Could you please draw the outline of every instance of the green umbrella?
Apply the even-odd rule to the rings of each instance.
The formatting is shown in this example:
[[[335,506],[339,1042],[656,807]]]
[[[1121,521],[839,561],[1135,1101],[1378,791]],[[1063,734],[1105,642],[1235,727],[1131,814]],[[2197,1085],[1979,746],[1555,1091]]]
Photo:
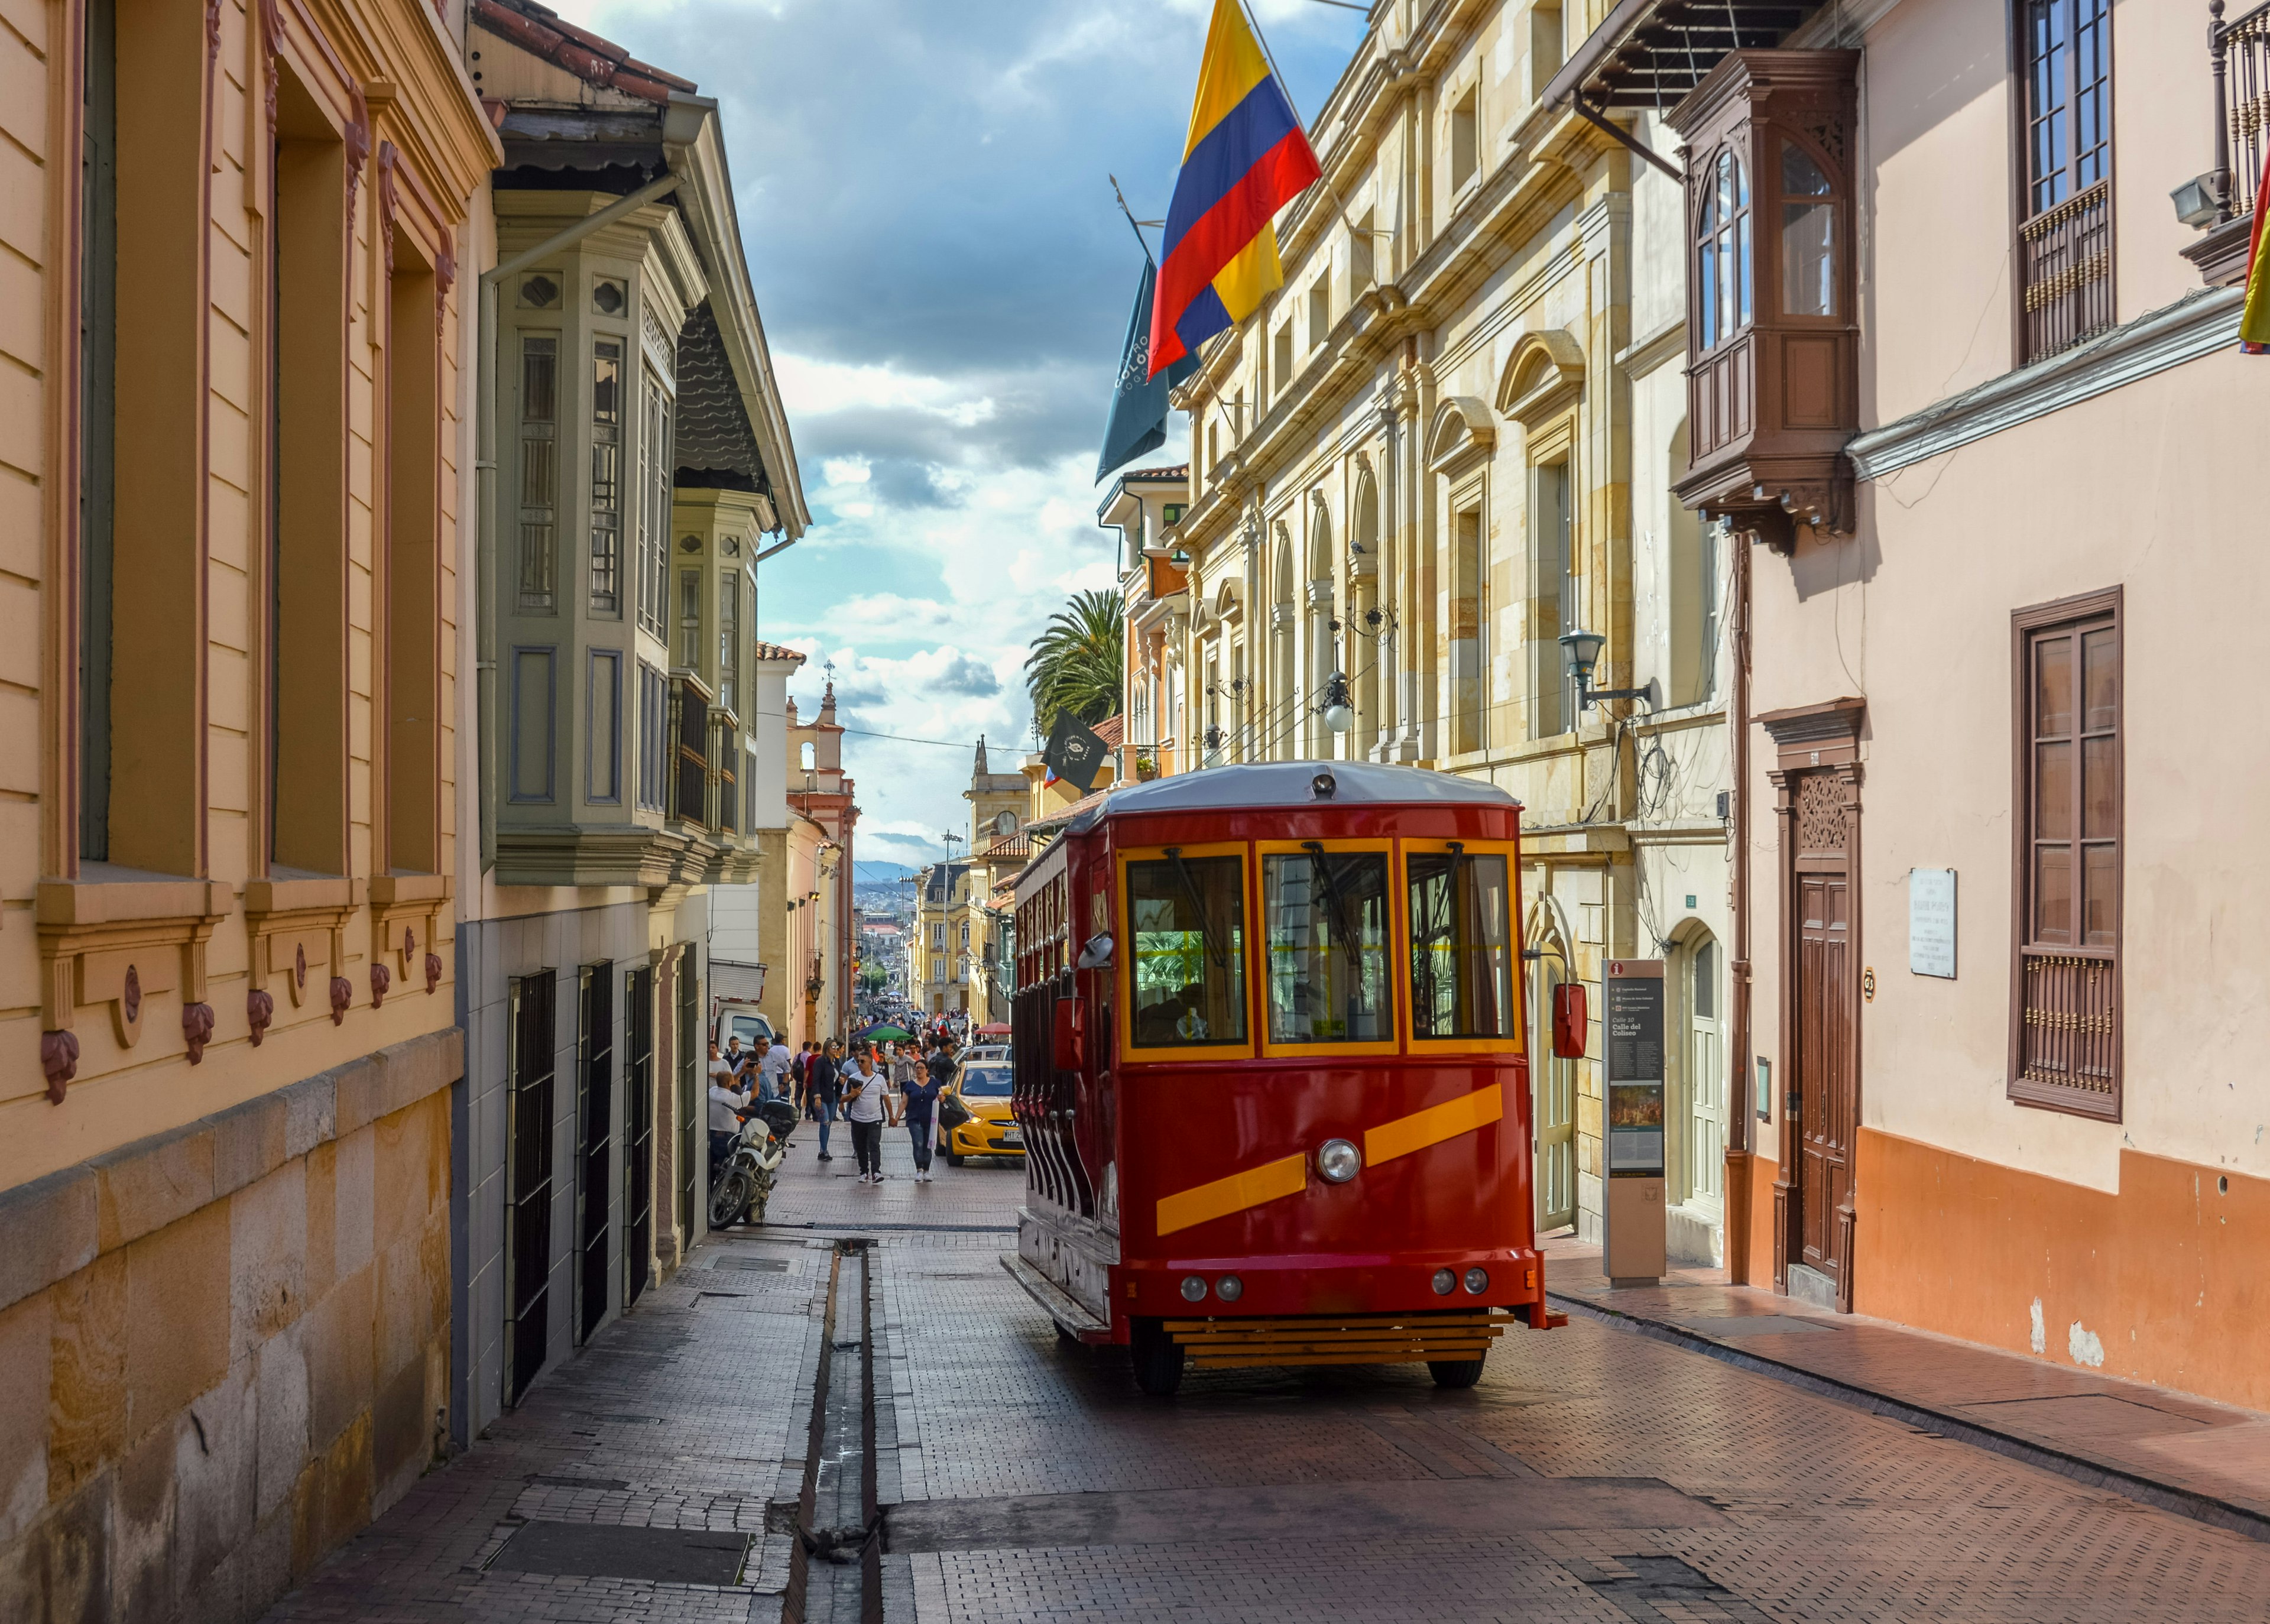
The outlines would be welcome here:
[[[911,1040],[913,1034],[901,1027],[888,1024],[877,1024],[860,1030],[854,1034],[857,1038],[870,1041],[903,1042]]]

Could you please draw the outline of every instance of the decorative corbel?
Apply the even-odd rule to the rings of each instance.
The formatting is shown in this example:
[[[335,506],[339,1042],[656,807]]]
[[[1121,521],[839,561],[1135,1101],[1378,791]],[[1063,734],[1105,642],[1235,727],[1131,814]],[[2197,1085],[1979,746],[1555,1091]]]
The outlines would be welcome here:
[[[247,1009],[251,1044],[256,1048],[262,1044],[265,1030],[273,1020],[274,1003],[272,995],[264,990],[254,990],[247,993]]]
[[[216,1025],[215,1012],[209,1005],[200,1002],[185,1004],[182,1014],[182,1022],[189,1060],[193,1065],[200,1064],[205,1049],[211,1039]]]
[[[345,1015],[352,1002],[353,990],[352,982],[344,976],[333,976],[330,983],[330,995],[332,1020],[335,1026],[343,1025]]]
[[[67,1030],[50,1030],[42,1033],[41,1059],[49,1102],[59,1105],[64,1101],[67,1085],[74,1079],[80,1047],[75,1034]]]
[[[63,1086],[74,1079],[81,1046],[75,1032],[78,1009],[94,1004],[107,1006],[117,1047],[124,1050],[139,1044],[149,996],[179,990],[183,1003],[185,1036],[211,1014],[205,1008],[205,943],[221,916],[215,900],[228,889],[203,880],[80,885],[58,881],[41,884],[36,901],[41,960],[42,1064],[51,1098],[60,1102]],[[193,1063],[202,1056],[201,1042],[190,1044]]]
[[[389,968],[385,963],[374,961],[368,968],[372,994],[372,1006],[375,1010],[382,1007],[384,997],[390,986],[392,976]]]
[[[343,133],[345,166],[347,214],[352,220],[363,167],[371,152],[370,119],[367,101],[360,85],[349,86],[353,113]]]
[[[443,965],[441,956],[437,953],[429,952],[425,955],[424,967],[427,992],[430,997],[436,990],[443,975]]]

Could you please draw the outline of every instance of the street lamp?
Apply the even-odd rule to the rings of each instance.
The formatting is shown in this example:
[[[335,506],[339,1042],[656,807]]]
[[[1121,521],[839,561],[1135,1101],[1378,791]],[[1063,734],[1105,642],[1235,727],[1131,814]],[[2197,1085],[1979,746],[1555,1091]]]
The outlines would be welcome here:
[[[1323,700],[1322,718],[1326,727],[1334,734],[1346,734],[1354,725],[1356,717],[1349,698],[1345,675],[1336,670],[1328,678]]]
[[[1654,680],[1639,688],[1595,689],[1591,686],[1591,678],[1606,640],[1602,634],[1579,630],[1563,634],[1558,640],[1564,651],[1564,660],[1570,677],[1576,686],[1580,713],[1604,700],[1643,700],[1652,708],[1656,706]]]

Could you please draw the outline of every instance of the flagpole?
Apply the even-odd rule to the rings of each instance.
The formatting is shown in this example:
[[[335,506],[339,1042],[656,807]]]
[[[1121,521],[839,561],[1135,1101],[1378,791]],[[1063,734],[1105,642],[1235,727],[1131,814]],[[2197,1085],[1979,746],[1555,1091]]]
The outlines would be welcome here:
[[[1257,19],[1246,0],[1236,1],[1256,40],[1259,43],[1274,77],[1306,140],[1309,136],[1309,124],[1291,97],[1288,79],[1277,63]],[[1331,179],[1320,154],[1317,159],[1319,179],[1326,187],[1335,204],[1343,223],[1349,230],[1352,236],[1359,234],[1354,223],[1348,219],[1345,199]],[[1368,20],[1368,9],[1350,5],[1346,9],[1366,9]],[[1384,234],[1376,231],[1371,235]]]
[[[1146,241],[1142,234],[1140,222],[1137,221],[1115,176],[1108,173],[1107,177],[1112,185],[1117,203],[1141,245],[1147,262],[1155,265],[1155,260],[1152,255]]]

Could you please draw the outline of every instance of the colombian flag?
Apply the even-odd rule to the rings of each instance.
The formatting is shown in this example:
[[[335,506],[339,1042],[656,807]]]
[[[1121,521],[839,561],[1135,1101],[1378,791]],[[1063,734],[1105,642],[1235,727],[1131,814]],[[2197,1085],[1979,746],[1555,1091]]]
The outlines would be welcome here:
[[[1241,0],[1217,0],[1199,74],[1184,157],[1169,207],[1153,312],[1149,363],[1152,376],[1252,313],[1283,282],[1272,216],[1321,175],[1317,160],[1243,11]]]
[[[2265,219],[2270,219],[2270,153],[2266,153],[2262,179],[2258,187],[2251,236],[2250,270],[2240,326],[2241,351],[2253,354],[2270,353],[2270,253],[2266,253]]]

